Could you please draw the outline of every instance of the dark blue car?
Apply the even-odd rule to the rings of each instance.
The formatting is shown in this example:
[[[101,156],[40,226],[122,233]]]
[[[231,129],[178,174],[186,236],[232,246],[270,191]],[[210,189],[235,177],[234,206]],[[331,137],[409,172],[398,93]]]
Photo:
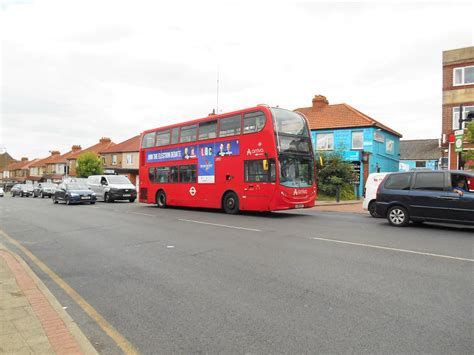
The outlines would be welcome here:
[[[377,192],[376,205],[376,213],[388,219],[389,223],[394,226],[407,226],[410,221],[420,223],[425,221],[474,225],[474,193],[472,183],[474,179],[474,173],[465,171],[412,171],[414,172],[395,173],[387,175],[381,183]]]
[[[63,183],[59,185],[58,189],[55,190],[53,197],[53,203],[57,204],[61,201],[65,202],[67,205],[72,204],[77,204],[84,203],[95,204],[96,200],[96,196],[94,192],[90,190],[88,186],[84,183],[76,182],[71,182],[67,183]]]

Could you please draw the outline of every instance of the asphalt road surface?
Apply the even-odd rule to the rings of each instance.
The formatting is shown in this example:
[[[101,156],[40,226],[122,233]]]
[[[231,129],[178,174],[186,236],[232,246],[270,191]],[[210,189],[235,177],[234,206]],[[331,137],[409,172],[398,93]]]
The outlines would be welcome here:
[[[74,206],[54,205],[50,199],[16,198],[0,198],[0,229],[23,245],[75,290],[122,335],[142,353],[354,353],[473,353],[474,258],[473,253],[474,228],[428,225],[399,228],[389,226],[385,220],[357,214],[329,213],[304,210],[266,214],[243,214],[230,216],[217,211],[170,208],[162,210],[143,204],[118,203]],[[0,241],[22,255],[71,315],[101,354],[113,354],[119,351],[115,341],[104,333],[98,324],[46,274],[4,237],[0,236]]]

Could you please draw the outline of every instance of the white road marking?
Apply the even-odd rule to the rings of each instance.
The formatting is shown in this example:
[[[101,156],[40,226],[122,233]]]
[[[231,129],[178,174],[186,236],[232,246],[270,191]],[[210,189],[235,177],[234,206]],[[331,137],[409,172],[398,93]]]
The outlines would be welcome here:
[[[235,229],[251,231],[258,232],[262,232],[262,230],[257,229],[240,227],[227,225],[219,224],[212,223],[199,221],[193,220],[181,219],[177,219],[180,221],[193,223],[209,225],[220,227]]]
[[[142,213],[136,212],[126,212],[124,213],[130,214],[139,215],[151,217],[155,217],[155,215]],[[123,211],[115,210],[113,211],[121,212]]]
[[[411,250],[387,247],[380,246],[360,243],[351,242],[340,240],[323,238],[313,237],[310,239],[343,244],[359,246],[378,249],[394,251],[413,254],[428,256],[441,258],[457,260],[464,261],[474,262],[474,259],[464,258],[438,254],[429,253]]]

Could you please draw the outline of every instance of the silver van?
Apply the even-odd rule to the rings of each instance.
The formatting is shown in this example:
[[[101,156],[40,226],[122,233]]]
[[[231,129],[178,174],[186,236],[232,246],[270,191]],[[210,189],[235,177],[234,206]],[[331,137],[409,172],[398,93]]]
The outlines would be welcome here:
[[[126,176],[120,175],[93,175],[88,177],[87,184],[96,195],[98,200],[102,200],[106,202],[111,202],[117,200],[127,200],[131,202],[135,201],[137,197],[137,192],[135,187]]]

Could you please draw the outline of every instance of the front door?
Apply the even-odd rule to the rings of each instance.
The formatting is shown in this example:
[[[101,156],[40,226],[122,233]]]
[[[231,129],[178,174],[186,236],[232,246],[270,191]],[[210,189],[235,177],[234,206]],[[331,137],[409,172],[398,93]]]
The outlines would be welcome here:
[[[275,168],[275,159],[260,159],[258,160],[250,160],[244,161],[244,189],[242,197],[245,199],[244,203],[246,209],[251,210],[264,211],[269,209],[273,193],[275,190],[276,177]]]

